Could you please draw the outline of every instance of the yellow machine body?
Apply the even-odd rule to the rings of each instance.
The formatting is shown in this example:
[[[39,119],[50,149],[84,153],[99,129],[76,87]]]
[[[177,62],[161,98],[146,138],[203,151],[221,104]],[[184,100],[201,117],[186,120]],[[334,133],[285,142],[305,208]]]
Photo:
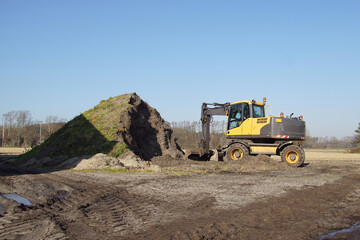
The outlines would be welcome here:
[[[260,118],[249,118],[242,122],[240,126],[229,130],[227,132],[227,136],[245,135],[256,135],[260,136],[260,131],[264,126],[270,122],[270,116],[266,117]]]
[[[280,155],[282,160],[287,162],[289,166],[300,166],[304,163],[305,157],[305,152],[301,147],[294,145],[292,141],[304,141],[305,137],[305,123],[302,116],[294,117],[291,113],[289,117],[277,116],[265,116],[265,107],[266,97],[263,102],[251,101],[247,100],[230,103],[218,104],[220,103],[202,103],[201,116],[203,139],[202,137],[198,150],[194,149],[189,155],[194,155],[210,157],[212,154],[209,147],[210,137],[210,124],[212,116],[227,116],[226,131],[225,130],[226,137],[229,141],[226,145],[217,149],[217,157],[226,161],[240,160],[249,155],[256,155],[260,154],[269,155]]]
[[[304,140],[305,134],[305,122],[297,118],[287,118],[275,116],[265,116],[265,103],[245,100],[231,103],[230,104],[225,114],[228,115],[226,135],[228,139],[244,139],[259,140],[255,142],[261,143],[265,139],[273,139],[296,140],[300,141]],[[260,147],[256,147],[257,151],[255,152],[262,152]]]

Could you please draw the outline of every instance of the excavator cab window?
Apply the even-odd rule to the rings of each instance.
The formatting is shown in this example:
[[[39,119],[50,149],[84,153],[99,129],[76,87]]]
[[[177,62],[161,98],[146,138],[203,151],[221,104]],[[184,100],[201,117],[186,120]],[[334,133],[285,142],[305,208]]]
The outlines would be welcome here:
[[[240,126],[242,119],[243,112],[242,109],[243,105],[241,102],[240,104],[232,105],[230,111],[228,125],[228,129],[230,129],[235,128]]]
[[[228,123],[228,130],[238,127],[242,124],[242,122],[249,118],[250,118],[250,105],[247,103],[238,103],[240,104],[233,105],[231,106],[230,111]]]
[[[240,104],[232,105],[231,107],[229,117],[228,126],[228,130],[238,127],[242,124],[243,120],[244,121],[251,116],[250,115],[249,104],[247,103],[238,103]]]
[[[265,114],[264,107],[259,105],[252,105],[253,107],[253,116],[254,118],[258,118],[265,117]]]

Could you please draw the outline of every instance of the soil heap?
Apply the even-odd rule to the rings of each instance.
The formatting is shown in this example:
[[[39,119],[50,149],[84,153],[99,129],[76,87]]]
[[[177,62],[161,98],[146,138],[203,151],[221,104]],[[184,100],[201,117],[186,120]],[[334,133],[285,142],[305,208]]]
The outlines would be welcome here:
[[[172,130],[168,123],[163,120],[157,110],[151,107],[145,102],[135,93],[131,93],[109,98],[108,100],[103,100],[96,106],[71,120],[55,133],[48,138],[45,142],[31,151],[21,156],[20,159],[32,159],[50,158],[54,160],[50,165],[59,164],[70,157],[89,155],[94,155],[98,153],[104,153],[113,157],[119,157],[131,154],[143,160],[149,161],[156,156],[168,155],[175,159],[179,159],[183,158],[183,153],[172,136]]]

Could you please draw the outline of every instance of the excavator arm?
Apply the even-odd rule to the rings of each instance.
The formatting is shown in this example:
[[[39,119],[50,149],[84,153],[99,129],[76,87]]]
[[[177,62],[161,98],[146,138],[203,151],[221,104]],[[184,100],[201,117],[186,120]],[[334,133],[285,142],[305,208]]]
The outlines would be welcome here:
[[[226,116],[228,108],[230,105],[230,103],[218,104],[220,103],[203,103],[201,109],[201,115],[202,131],[203,137],[201,140],[200,145],[198,151],[199,156],[201,157],[205,155],[210,155],[210,125],[212,117],[217,115],[218,116]],[[213,107],[208,107],[211,106]]]

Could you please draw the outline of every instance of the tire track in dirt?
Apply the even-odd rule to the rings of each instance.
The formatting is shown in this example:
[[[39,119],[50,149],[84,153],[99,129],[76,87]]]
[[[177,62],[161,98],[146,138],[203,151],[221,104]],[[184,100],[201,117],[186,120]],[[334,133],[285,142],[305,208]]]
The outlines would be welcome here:
[[[6,224],[1,224],[0,229],[0,239],[21,239],[25,240],[42,239],[65,239],[66,235],[61,231],[56,228],[56,223],[49,219],[48,218],[44,219],[32,219],[22,220],[20,215],[18,219],[12,219],[12,222],[4,223]],[[31,216],[26,216],[29,217]]]
[[[284,184],[277,186],[287,192],[280,195],[267,195],[263,198],[245,205],[231,209],[216,207],[222,203],[226,203],[212,194],[216,187],[223,186],[228,194],[233,194],[226,186],[230,184],[252,184],[256,180],[260,182],[266,180],[263,174],[252,175],[245,181],[235,181],[240,175],[229,175],[225,178],[197,177],[209,185],[208,191],[204,191],[202,184],[190,191],[186,191],[186,186],[197,184],[192,178],[181,176],[170,176],[176,181],[165,181],[163,176],[134,175],[88,174],[69,171],[34,175],[23,175],[9,178],[1,177],[1,179],[17,188],[22,184],[19,194],[28,193],[32,186],[38,186],[37,193],[40,199],[31,206],[16,205],[15,208],[9,208],[0,212],[0,239],[167,239],[189,240],[202,239],[290,239],[314,239],[333,230],[350,226],[360,218],[360,177],[358,173],[351,174],[345,169],[320,169],[296,175],[296,182],[288,186],[288,180],[294,181],[294,173],[283,172],[278,179]],[[311,181],[304,181],[303,177],[312,178],[323,172],[332,171],[340,173],[336,181],[332,176],[326,185],[311,185]],[[255,188],[260,191],[276,182],[271,180],[265,183],[263,188]],[[237,193],[251,194],[240,187]],[[224,178],[224,185],[214,185]],[[314,183],[331,175],[324,175]],[[302,185],[294,184],[302,180]],[[142,188],[135,189],[140,183]],[[282,173],[270,173],[277,176]],[[171,190],[173,194],[165,194]],[[162,191],[155,191],[158,187]]]
[[[0,219],[0,239],[49,239],[67,239],[65,234],[54,220],[55,215],[54,212],[61,212],[65,209],[72,207],[71,203],[65,199],[61,199],[53,196],[44,202],[36,204],[32,206],[27,206],[20,204],[8,212],[5,212]]]
[[[46,188],[58,192],[54,186],[55,185],[61,188],[61,197],[57,197],[53,194],[49,195],[45,200],[32,206],[22,206],[16,207],[11,214],[7,213],[0,220],[0,239],[14,239],[18,237],[25,239],[35,233],[39,236],[34,239],[60,239],[65,236],[74,239],[100,239],[125,238],[129,235],[134,235],[141,230],[156,224],[157,218],[153,218],[152,214],[156,209],[159,201],[150,197],[142,196],[131,194],[123,187],[119,187],[115,185],[106,183],[102,183],[96,179],[87,178],[81,175],[73,174],[69,176],[59,174],[38,174],[36,178],[30,177],[31,181],[31,186],[36,185],[37,182]],[[29,183],[27,176],[24,176],[23,183]],[[45,221],[43,216],[48,216]],[[82,229],[81,234],[78,229]]]
[[[83,212],[85,216],[89,217],[91,221],[97,223],[93,226],[104,227],[104,222],[111,232],[122,235],[129,234],[129,232],[133,230],[133,226],[141,225],[144,219],[141,214],[139,215],[127,202],[128,200],[125,191],[124,192],[107,194],[95,200],[94,203],[84,208]]]
[[[14,237],[18,234],[26,234],[30,232],[35,226],[36,225],[36,221],[32,220],[27,220],[23,221],[19,220],[12,223],[11,222],[7,224],[2,224],[0,227],[0,239],[15,239],[13,238],[8,238],[12,236]]]
[[[67,217],[73,215],[70,213],[75,213],[76,216],[78,201],[85,198],[86,188],[84,187],[76,181],[68,181],[50,174],[40,174],[35,177],[29,176],[24,176],[22,180],[25,185],[29,185],[30,188],[37,183],[45,188],[53,188],[51,185],[55,183],[57,186],[62,185],[71,191],[71,196],[66,196],[67,194],[60,198],[53,195],[47,196],[46,200],[29,207],[22,205],[17,206],[9,213],[5,212],[4,215],[0,220],[2,223],[0,227],[0,239],[13,239],[17,238],[26,239],[61,239],[67,235],[63,230],[66,230],[67,222],[73,221]],[[43,189],[46,194],[49,194],[48,189]],[[65,229],[56,228],[55,230],[54,226],[60,226]],[[27,184],[30,181],[26,178],[32,179],[31,185]],[[47,217],[45,221],[43,216],[50,216],[51,220]],[[86,195],[89,196],[89,191]]]
[[[178,221],[158,226],[152,229],[145,231],[137,236],[143,236],[135,239],[160,239],[183,240],[210,239],[287,239],[291,236],[291,239],[316,239],[320,236],[336,229],[342,229],[350,226],[359,220],[360,202],[360,176],[348,176],[333,183],[318,187],[310,187],[299,190],[290,190],[287,194],[277,197],[270,197],[260,201],[247,205],[246,207],[235,210],[225,210],[221,211],[215,210],[211,213],[207,211],[194,217],[186,211],[183,212],[184,218]]]

